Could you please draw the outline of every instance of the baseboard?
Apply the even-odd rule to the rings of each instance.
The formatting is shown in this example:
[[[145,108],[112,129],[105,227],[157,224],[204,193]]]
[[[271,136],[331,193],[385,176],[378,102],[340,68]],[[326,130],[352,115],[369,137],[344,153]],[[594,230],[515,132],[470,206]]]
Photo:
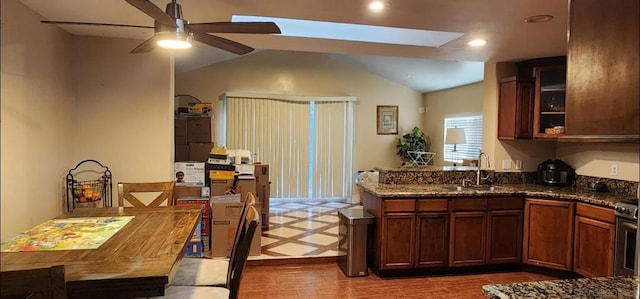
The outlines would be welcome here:
[[[247,266],[255,266],[278,265],[294,265],[313,264],[332,263],[337,264],[337,256],[329,256],[327,257],[290,257],[280,258],[258,259],[251,259],[247,260]]]

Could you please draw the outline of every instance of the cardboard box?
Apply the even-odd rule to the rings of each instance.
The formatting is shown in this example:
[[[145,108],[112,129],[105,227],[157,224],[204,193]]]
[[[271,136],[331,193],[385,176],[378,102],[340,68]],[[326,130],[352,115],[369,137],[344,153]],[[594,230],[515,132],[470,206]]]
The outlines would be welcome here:
[[[212,198],[211,203],[211,211],[212,209],[211,215],[212,221],[219,219],[236,219],[240,217],[243,205],[243,204],[236,195],[237,200],[216,200]]]
[[[210,230],[210,223],[211,225],[210,217],[203,217],[201,221],[201,228],[202,226],[201,232],[202,230],[202,236],[210,236],[211,231]]]
[[[188,244],[185,252],[185,256],[188,257],[202,257],[203,255],[203,244],[201,239],[192,239]]]
[[[175,118],[174,121],[174,142],[177,146],[178,144],[182,145],[186,145],[188,143],[187,138],[187,119],[185,118]]]
[[[205,178],[204,173],[205,166],[203,162],[174,162],[174,177],[178,178],[177,177],[178,172],[182,172],[184,176],[183,178],[183,182],[177,182],[177,184],[185,186],[204,186],[205,182]]]
[[[211,211],[210,198],[191,197],[183,198],[176,198],[175,203],[176,206],[201,206],[202,210],[202,217],[206,217],[208,218],[211,213]]]
[[[233,185],[233,179],[229,180],[211,180],[210,183],[211,192],[211,196],[225,195],[228,190],[230,190]],[[251,179],[247,180],[238,180],[236,188],[236,194],[240,194],[243,201],[245,199],[248,192],[256,193],[255,179]]]
[[[211,240],[211,255],[214,257],[229,257],[235,236],[239,221],[239,214],[237,217],[229,218],[220,218],[212,217]],[[259,224],[252,239],[249,255],[253,256],[257,256],[261,254],[261,227]],[[262,207],[256,206],[257,210]],[[215,213],[216,205],[214,207],[214,215]],[[242,207],[241,203],[238,204]]]
[[[212,110],[212,103],[188,103],[188,112],[192,114],[207,114],[211,112]]]
[[[175,160],[176,162],[187,161],[189,160],[189,148],[188,144],[175,144]]]
[[[197,186],[176,185],[174,188],[174,198],[189,198],[202,197],[201,194],[201,188],[203,187]]]
[[[193,143],[191,142],[187,145],[189,145],[189,160],[191,161],[195,161],[204,162],[208,160],[209,152],[213,146],[213,143]]]
[[[210,235],[203,235],[202,237],[203,251],[208,253],[211,251]]]
[[[209,170],[209,179],[214,180],[233,180],[235,173],[234,171],[218,170]]]
[[[269,165],[267,164],[254,164],[254,174],[256,178],[256,184],[268,184],[269,182]]]
[[[187,120],[187,139],[188,143],[211,143],[213,139],[212,136],[212,122],[211,117],[188,117]],[[206,161],[208,154],[212,147],[207,150],[207,157],[201,161]]]
[[[254,174],[256,179],[256,192],[257,202],[262,205],[261,218],[261,222],[262,230],[269,230],[269,206],[270,192],[269,169],[269,165],[265,164],[254,164],[255,170]]]

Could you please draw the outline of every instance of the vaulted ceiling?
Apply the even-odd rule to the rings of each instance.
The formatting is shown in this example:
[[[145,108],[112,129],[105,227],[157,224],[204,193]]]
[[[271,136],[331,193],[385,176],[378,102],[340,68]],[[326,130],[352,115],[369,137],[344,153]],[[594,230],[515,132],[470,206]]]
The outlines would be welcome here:
[[[270,35],[242,34],[218,34],[223,37],[246,44],[259,50],[283,50],[327,53],[340,60],[421,91],[426,92],[482,81],[482,63],[490,61],[518,61],[533,58],[566,55],[568,0],[520,0],[516,1],[492,0],[388,0],[386,9],[380,13],[373,13],[368,10],[369,0],[324,0],[320,1],[298,0],[180,0],[185,20],[196,23],[205,22],[230,21],[232,15],[250,15],[372,25],[402,28],[460,32],[463,36],[439,47],[427,47]],[[128,24],[153,26],[153,20],[123,0],[20,0],[48,20]],[[238,56],[208,46],[196,46],[187,53],[175,56],[177,71],[184,71],[220,61],[234,58]],[[85,35],[115,37],[145,40],[153,34],[153,29],[98,26],[60,26],[73,35]],[[534,15],[553,15],[553,20],[543,23],[526,23],[523,19]],[[487,39],[487,44],[480,48],[469,47],[466,42],[475,38]],[[167,0],[152,0],[154,4],[164,10]]]

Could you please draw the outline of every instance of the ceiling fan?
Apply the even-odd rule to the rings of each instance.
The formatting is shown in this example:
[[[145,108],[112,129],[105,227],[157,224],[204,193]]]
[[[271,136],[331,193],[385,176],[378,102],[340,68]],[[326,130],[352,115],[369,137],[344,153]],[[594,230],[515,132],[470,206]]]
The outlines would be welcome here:
[[[148,28],[154,29],[155,34],[134,48],[130,53],[143,53],[152,51],[157,46],[168,48],[190,48],[192,40],[240,55],[248,53],[254,50],[252,47],[227,39],[209,34],[210,33],[239,33],[262,34],[281,34],[279,27],[273,22],[225,22],[191,23],[183,19],[181,5],[174,0],[168,3],[164,12],[157,6],[148,0],[124,0],[154,19],[154,27],[147,26],[120,24],[55,21],[43,20],[41,23],[65,25],[85,25]]]

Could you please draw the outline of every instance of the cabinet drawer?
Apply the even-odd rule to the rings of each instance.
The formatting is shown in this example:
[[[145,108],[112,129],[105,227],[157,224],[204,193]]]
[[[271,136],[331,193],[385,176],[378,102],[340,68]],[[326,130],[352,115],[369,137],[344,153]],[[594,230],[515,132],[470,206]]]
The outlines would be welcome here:
[[[415,200],[411,199],[388,199],[384,201],[384,212],[414,212],[415,210]]]
[[[450,206],[452,211],[485,211],[487,208],[487,198],[467,198],[465,199],[453,199]]]
[[[514,210],[523,209],[524,205],[524,198],[512,197],[510,198],[492,198],[488,200],[488,210]]]
[[[615,213],[613,209],[582,203],[576,203],[576,214],[580,216],[588,217],[589,218],[606,222],[611,223],[615,223]]]
[[[418,200],[417,209],[420,212],[446,211],[447,211],[448,207],[448,200],[444,199],[434,199],[428,200],[424,199],[426,200]]]

